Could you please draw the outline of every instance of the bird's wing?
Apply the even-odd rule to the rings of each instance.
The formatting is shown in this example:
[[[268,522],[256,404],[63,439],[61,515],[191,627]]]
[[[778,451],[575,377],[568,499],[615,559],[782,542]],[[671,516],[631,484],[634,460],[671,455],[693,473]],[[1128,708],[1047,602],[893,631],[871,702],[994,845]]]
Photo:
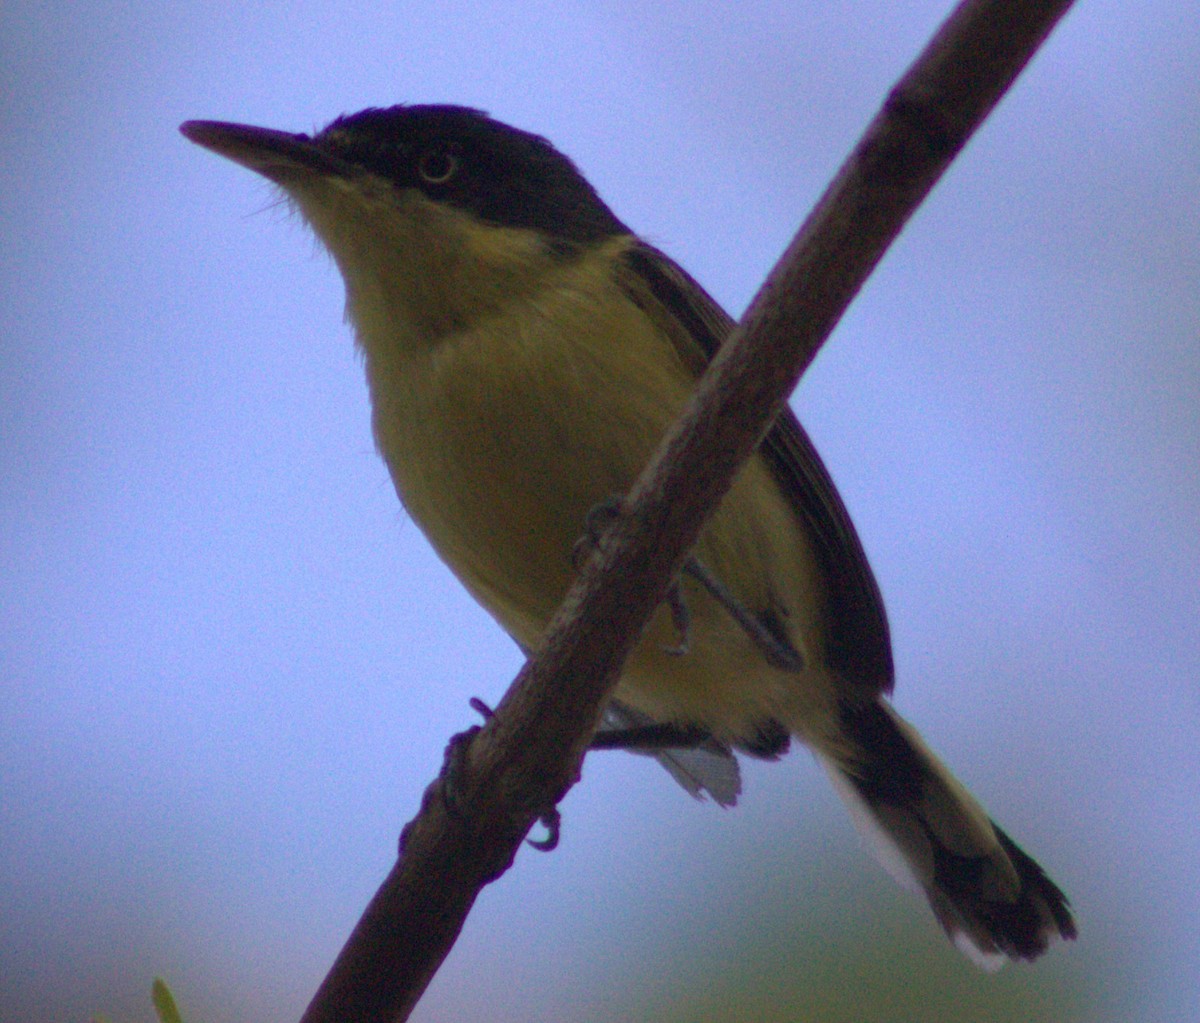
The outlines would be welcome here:
[[[869,692],[889,692],[893,684],[893,668],[889,631],[881,594],[852,522],[819,455],[790,408],[784,408],[759,449],[779,485],[811,533],[826,579],[829,607],[826,647],[829,665],[848,682]],[[660,251],[643,242],[634,242],[622,255],[622,283],[632,300],[661,323],[687,366],[699,377],[735,324],[722,308],[690,275]]]

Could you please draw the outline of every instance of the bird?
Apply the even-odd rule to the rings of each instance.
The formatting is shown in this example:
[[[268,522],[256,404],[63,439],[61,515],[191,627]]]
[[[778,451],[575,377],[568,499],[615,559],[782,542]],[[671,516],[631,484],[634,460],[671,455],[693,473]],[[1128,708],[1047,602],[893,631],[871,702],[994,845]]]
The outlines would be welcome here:
[[[401,104],[342,116],[312,135],[217,121],[188,121],[180,129],[188,139],[263,176],[279,188],[332,256],[345,282],[347,314],[365,363],[374,437],[403,506],[456,577],[524,650],[534,650],[574,575],[577,545],[595,509],[629,489],[735,322],[685,269],[620,221],[572,161],[544,138],[457,104]],[[735,753],[777,760],[795,738],[815,754],[886,870],[924,897],[952,942],[985,970],[1038,956],[1077,931],[1067,898],[1041,867],[1002,830],[890,703],[895,668],[883,598],[847,509],[818,453],[791,409],[783,410],[705,527],[670,604],[657,610],[621,673],[595,744],[659,728],[680,743],[632,749],[656,756],[688,791],[730,806],[741,791]]]

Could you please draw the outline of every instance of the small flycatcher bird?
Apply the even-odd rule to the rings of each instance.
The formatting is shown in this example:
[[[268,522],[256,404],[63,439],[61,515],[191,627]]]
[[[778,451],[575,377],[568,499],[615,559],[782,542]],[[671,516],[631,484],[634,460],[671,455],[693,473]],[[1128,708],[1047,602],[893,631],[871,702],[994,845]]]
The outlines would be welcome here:
[[[593,510],[630,487],[734,323],[689,274],[619,221],[569,159],[544,139],[460,106],[415,105],[367,110],[337,119],[314,136],[227,123],[192,120],[181,127],[185,137],[266,177],[281,187],[333,256],[345,280],[348,312],[365,359],[376,441],[403,505],[453,572],[524,650],[534,649],[574,575],[572,552]],[[810,440],[791,411],[782,414],[714,514],[694,553],[708,583],[685,573],[678,598],[688,608],[687,650],[679,642],[680,605],[658,609],[618,682],[605,722],[611,730],[661,726],[704,739],[691,748],[654,751],[689,792],[732,804],[740,787],[733,750],[774,759],[796,737],[816,753],[890,873],[924,894],[953,943],[986,968],[1040,955],[1054,939],[1075,937],[1074,923],[1063,893],[998,826],[889,704],[894,667],[882,598],[847,511]]]

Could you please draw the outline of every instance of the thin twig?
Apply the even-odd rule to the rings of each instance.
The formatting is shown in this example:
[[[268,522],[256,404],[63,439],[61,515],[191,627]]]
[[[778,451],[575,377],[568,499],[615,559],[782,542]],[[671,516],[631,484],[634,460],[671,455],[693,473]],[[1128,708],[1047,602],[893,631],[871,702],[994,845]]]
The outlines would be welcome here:
[[[479,890],[506,870],[532,824],[573,785],[608,691],[740,464],[753,451],[818,350],[892,240],[1068,7],[1071,0],[968,0],[955,11],[895,89],[756,297],[737,331],[716,356],[691,403],[635,486],[603,547],[586,565],[551,623],[542,649],[525,666],[490,720],[459,753],[452,813],[443,795],[441,778],[429,787],[417,817],[405,828],[403,854],[373,899],[303,1017],[303,1023],[388,1023],[406,1018],[455,940]]]

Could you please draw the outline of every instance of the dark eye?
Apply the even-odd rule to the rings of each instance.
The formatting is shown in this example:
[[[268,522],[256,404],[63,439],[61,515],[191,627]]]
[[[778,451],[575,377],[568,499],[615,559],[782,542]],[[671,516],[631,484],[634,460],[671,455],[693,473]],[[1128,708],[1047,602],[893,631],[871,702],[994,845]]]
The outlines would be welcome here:
[[[455,175],[459,167],[458,157],[452,152],[445,148],[435,148],[426,151],[420,157],[417,163],[417,170],[421,178],[426,184],[435,185],[445,184]]]

